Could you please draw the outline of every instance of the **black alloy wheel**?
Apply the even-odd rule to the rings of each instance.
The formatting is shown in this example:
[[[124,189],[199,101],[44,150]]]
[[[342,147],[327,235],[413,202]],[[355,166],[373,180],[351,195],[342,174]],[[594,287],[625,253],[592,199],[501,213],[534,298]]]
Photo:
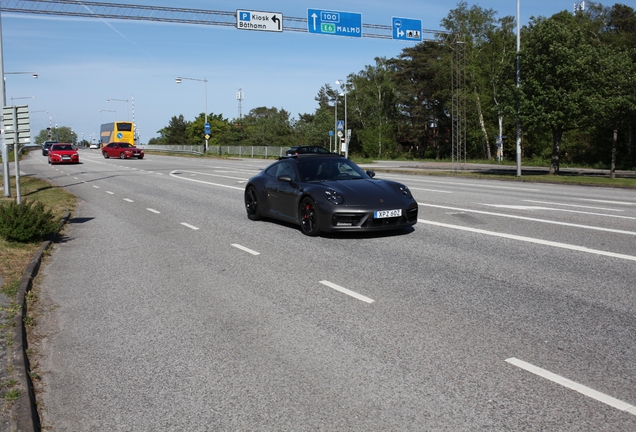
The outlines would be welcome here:
[[[104,151],[103,153],[103,157],[106,159],[109,158],[108,153]]]
[[[301,227],[302,232],[306,235],[311,236],[317,236],[320,232],[318,221],[318,217],[315,206],[315,202],[310,197],[305,197],[301,202],[299,208],[299,219]]]
[[[256,221],[261,219],[260,209],[258,203],[258,198],[256,189],[252,185],[246,190],[244,198],[245,200],[245,204],[248,220]]]
[[[120,154],[120,159],[125,159],[125,154],[126,153],[122,152]]]

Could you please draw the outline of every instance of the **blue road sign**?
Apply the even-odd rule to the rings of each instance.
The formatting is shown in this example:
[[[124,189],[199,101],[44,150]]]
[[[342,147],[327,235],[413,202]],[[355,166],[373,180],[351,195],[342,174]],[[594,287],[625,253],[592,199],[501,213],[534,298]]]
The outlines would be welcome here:
[[[210,134],[210,125],[209,123],[205,123],[204,126],[204,133],[206,134]]]
[[[404,18],[400,18],[392,17],[392,38],[397,40],[420,41],[422,40],[422,21],[420,20]]]
[[[340,131],[344,130],[344,121],[340,120],[338,120],[337,123],[337,130]]]
[[[362,37],[362,15],[358,13],[343,12],[312,9],[308,9],[308,32],[313,33],[339,36]]]

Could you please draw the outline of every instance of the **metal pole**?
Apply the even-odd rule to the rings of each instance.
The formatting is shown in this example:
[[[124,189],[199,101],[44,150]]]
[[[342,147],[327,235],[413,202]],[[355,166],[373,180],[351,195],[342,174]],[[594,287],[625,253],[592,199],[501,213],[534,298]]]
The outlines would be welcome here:
[[[520,79],[520,59],[519,55],[520,49],[520,0],[517,0],[517,46],[516,69],[516,84],[518,92],[517,99],[517,112],[516,135],[516,145],[517,177],[521,177],[521,133],[519,113],[519,109],[520,103],[519,99]]]
[[[339,149],[338,142],[339,138],[337,134],[337,111],[338,97],[338,93],[336,92],[334,108],[334,151],[335,153],[339,153]]]
[[[345,139],[345,157],[348,157],[349,147],[349,138],[347,124],[347,91],[346,87],[344,88],[345,102],[344,125]]]
[[[204,76],[204,80],[205,96],[205,124],[209,123],[208,122],[207,111],[208,113],[207,100],[207,80]],[[205,146],[204,153],[207,154],[208,152],[208,142],[207,133],[206,135],[205,142]]]
[[[11,197],[10,182],[9,159],[9,153],[4,138],[5,137],[3,119],[2,113],[0,113],[0,138],[2,149],[3,171],[4,193],[5,197]],[[2,107],[6,106],[6,95],[4,74],[3,51],[1,19],[1,13],[0,16],[0,70],[1,74],[0,79],[0,92],[2,95]]]

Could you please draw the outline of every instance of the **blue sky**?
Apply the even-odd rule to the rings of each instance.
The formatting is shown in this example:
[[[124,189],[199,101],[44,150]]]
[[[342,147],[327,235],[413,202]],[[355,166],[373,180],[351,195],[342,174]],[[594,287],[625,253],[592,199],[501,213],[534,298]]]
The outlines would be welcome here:
[[[172,116],[183,114],[188,121],[206,109],[205,83],[194,81],[174,82],[177,76],[207,80],[207,111],[230,119],[238,117],[237,90],[243,89],[242,113],[246,114],[253,108],[264,106],[287,110],[296,119],[299,113],[313,113],[317,106],[315,97],[322,86],[363,70],[365,66],[375,64],[374,57],[395,57],[412,42],[368,38],[353,38],[296,32],[277,33],[241,30],[231,27],[157,23],[125,20],[111,20],[2,13],[3,58],[5,72],[31,71],[39,73],[38,80],[26,75],[5,74],[7,104],[29,105],[30,111],[49,111],[31,113],[32,130],[36,133],[50,124],[71,127],[79,136],[88,140],[98,135],[100,124],[134,117],[143,143],[158,135],[157,131],[167,125]],[[119,0],[118,3],[189,8],[233,12],[238,9],[281,13],[287,17],[307,18],[307,9],[333,10],[360,13],[364,24],[391,25],[392,17],[421,19],[424,29],[441,30],[440,22],[458,2],[403,0],[392,2],[384,0],[263,1],[183,0],[177,3],[163,0]],[[530,16],[550,16],[563,10],[572,11],[573,0],[521,0],[521,25],[528,23]],[[496,11],[498,17],[516,14],[516,0],[484,0],[467,3]],[[622,0],[623,4],[634,6],[634,0]],[[106,99],[122,99],[130,102],[112,101],[107,104]]]

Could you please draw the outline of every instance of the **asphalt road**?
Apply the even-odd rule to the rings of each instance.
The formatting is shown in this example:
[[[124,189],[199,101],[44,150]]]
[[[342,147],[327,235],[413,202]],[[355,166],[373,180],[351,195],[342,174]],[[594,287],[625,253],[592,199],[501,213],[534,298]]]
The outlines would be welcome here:
[[[295,227],[271,221],[250,222],[245,215],[242,192],[246,180],[269,163],[262,160],[209,160],[149,155],[143,160],[105,160],[96,151],[82,150],[80,165],[50,167],[43,156],[34,154],[21,163],[22,172],[50,180],[77,195],[80,203],[63,240],[57,244],[38,279],[49,308],[40,325],[46,326],[43,365],[44,392],[39,398],[45,426],[61,431],[349,430],[353,431],[452,430],[529,430],[634,431],[636,425],[636,198],[633,190],[381,174],[407,183],[420,205],[419,222],[411,232],[368,235],[355,234],[308,238]]]

